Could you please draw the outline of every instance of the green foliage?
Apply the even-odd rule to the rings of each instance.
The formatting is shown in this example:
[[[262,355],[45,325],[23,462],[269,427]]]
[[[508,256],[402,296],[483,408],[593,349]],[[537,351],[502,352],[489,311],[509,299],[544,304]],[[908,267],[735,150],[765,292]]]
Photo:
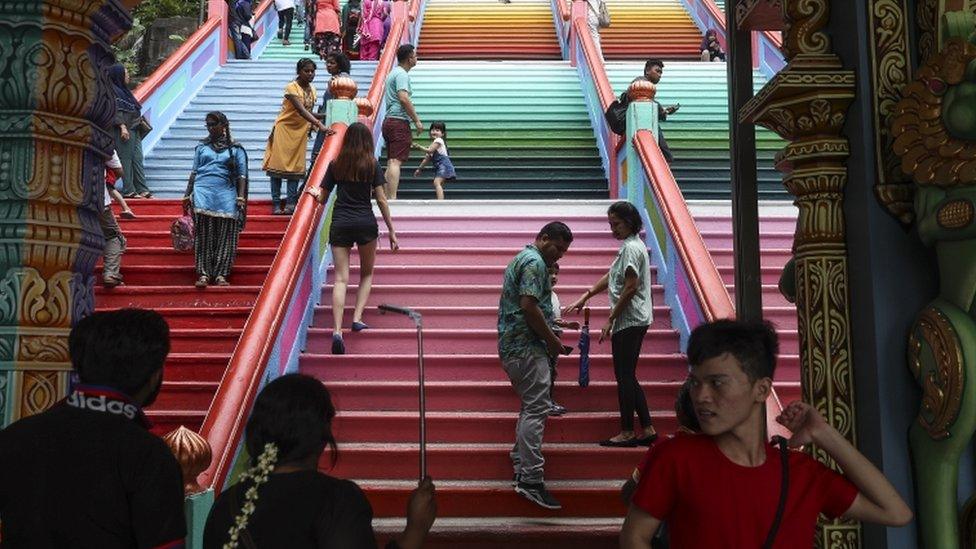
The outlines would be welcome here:
[[[112,46],[113,52],[118,62],[124,65],[131,76],[135,76],[139,74],[138,63],[138,49],[135,47],[137,43],[135,38],[143,35],[145,31],[145,27],[137,16],[133,22],[132,27],[123,39]]]
[[[133,11],[134,17],[140,19],[145,27],[151,26],[155,19],[160,18],[180,16],[195,16],[199,14],[200,4],[200,0],[143,0]]]

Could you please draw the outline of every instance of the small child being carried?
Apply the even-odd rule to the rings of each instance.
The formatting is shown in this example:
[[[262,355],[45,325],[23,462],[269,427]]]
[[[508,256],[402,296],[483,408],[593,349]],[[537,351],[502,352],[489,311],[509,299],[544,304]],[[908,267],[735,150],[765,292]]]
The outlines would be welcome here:
[[[419,177],[424,166],[431,160],[435,169],[435,176],[433,182],[437,200],[444,200],[443,184],[447,181],[452,181],[456,179],[455,169],[449,157],[445,141],[446,137],[446,125],[442,122],[433,122],[430,126],[430,135],[434,141],[426,148],[414,143],[412,147],[425,152],[425,157],[415,172],[415,177]]]

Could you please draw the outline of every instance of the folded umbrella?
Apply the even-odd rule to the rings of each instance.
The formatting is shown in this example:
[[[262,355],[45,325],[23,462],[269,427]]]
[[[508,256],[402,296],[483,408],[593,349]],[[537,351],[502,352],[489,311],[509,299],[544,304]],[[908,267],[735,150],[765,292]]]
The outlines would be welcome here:
[[[589,383],[589,349],[590,345],[589,324],[590,309],[588,307],[584,309],[584,323],[581,328],[578,346],[579,350],[579,373],[578,382],[581,387],[587,387]]]

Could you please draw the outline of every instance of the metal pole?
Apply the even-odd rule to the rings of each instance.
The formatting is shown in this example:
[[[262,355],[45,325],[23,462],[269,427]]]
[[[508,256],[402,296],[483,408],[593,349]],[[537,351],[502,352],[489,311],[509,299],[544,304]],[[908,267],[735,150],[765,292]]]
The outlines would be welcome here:
[[[420,457],[420,481],[427,477],[426,443],[426,415],[425,378],[423,352],[422,315],[414,310],[404,307],[386,304],[382,304],[377,307],[381,314],[389,312],[405,315],[414,321],[417,330],[418,352],[419,420]]]
[[[732,208],[735,300],[737,318],[745,320],[758,320],[763,318],[759,239],[759,223],[755,131],[751,124],[740,122],[738,113],[753,96],[753,80],[752,31],[740,29],[736,23],[735,14],[739,1],[727,3],[726,16],[729,96]]]
[[[425,389],[425,379],[423,347],[422,319],[418,313],[416,320],[418,345],[419,406],[420,467],[420,481],[427,477],[426,442],[426,423],[425,412],[426,408]]]

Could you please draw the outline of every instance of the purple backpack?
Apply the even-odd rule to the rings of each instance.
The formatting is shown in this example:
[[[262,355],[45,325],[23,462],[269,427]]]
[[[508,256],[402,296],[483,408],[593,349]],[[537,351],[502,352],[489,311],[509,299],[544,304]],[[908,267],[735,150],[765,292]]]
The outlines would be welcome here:
[[[182,252],[194,250],[194,225],[192,217],[185,209],[184,214],[173,221],[170,229],[173,248],[178,251]]]

